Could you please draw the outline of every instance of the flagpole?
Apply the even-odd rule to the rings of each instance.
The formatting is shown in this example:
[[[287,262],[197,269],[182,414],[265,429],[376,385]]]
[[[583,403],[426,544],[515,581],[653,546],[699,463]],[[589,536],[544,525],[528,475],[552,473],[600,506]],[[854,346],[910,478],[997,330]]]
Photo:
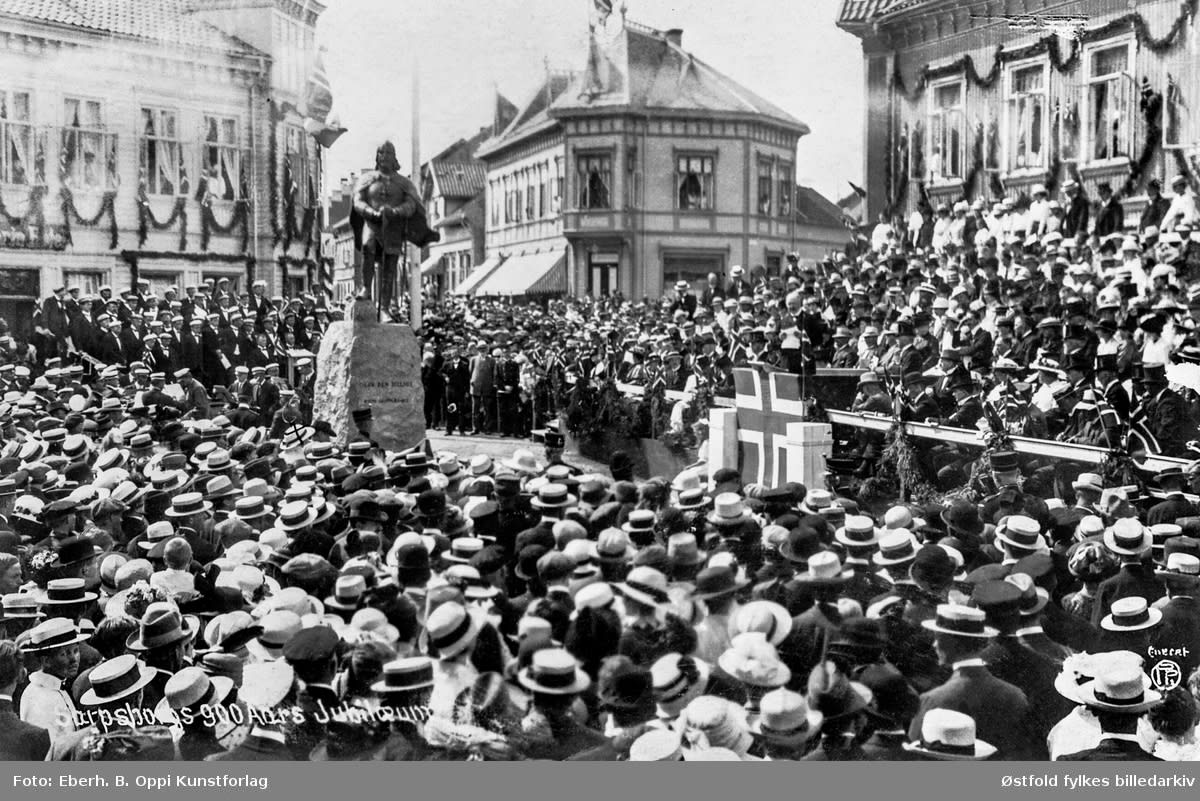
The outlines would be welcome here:
[[[412,82],[411,93],[412,107],[411,116],[412,132],[411,136],[412,150],[412,182],[419,192],[420,180],[420,86],[419,63],[415,55],[412,64]],[[421,283],[419,250],[414,244],[413,248],[417,250],[417,257],[409,260],[409,286],[410,300],[409,323],[414,332],[422,326],[422,306]]]

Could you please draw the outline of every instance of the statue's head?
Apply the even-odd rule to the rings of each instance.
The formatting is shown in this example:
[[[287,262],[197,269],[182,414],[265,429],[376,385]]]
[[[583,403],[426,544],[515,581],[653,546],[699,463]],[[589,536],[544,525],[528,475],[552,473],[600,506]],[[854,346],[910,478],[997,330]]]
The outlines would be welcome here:
[[[389,141],[386,141],[378,147],[376,157],[376,170],[383,170],[398,171],[400,166],[393,143]]]

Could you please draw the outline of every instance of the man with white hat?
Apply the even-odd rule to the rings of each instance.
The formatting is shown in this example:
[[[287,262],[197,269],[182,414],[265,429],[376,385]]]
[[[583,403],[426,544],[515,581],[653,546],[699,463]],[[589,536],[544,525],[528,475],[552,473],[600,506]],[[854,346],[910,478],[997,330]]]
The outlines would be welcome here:
[[[1166,212],[1162,219],[1159,229],[1164,232],[1173,231],[1180,225],[1189,225],[1194,226],[1200,223],[1200,210],[1197,206],[1197,197],[1187,176],[1181,173],[1176,175],[1172,180],[1171,185],[1173,194]]]
[[[29,675],[29,684],[21,695],[20,710],[21,720],[46,729],[54,742],[76,730],[76,707],[67,689],[79,672],[79,644],[88,639],[69,618],[53,617],[42,622],[29,631],[21,650],[38,668]]]
[[[1099,744],[1092,748],[1060,756],[1055,761],[1163,761],[1144,750],[1138,736],[1138,723],[1143,715],[1162,701],[1162,695],[1153,689],[1150,679],[1139,666],[1127,659],[1118,658],[1116,652],[1094,655],[1100,663],[1094,678],[1078,687],[1078,698],[1093,714],[1099,723],[1102,733]]]

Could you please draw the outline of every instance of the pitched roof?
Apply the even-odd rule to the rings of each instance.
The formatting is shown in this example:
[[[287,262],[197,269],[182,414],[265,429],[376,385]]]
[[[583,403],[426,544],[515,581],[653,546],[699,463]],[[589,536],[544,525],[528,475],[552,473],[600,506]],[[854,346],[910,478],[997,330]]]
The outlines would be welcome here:
[[[803,134],[810,132],[808,126],[777,106],[694,56],[662,32],[627,21],[624,27],[609,43],[601,44],[594,37],[590,43],[587,66],[552,108],[553,115],[600,108],[630,108],[639,110],[698,111],[710,115],[730,114],[763,116]]]
[[[888,14],[928,2],[928,0],[844,0],[838,15],[837,24],[843,27],[860,27]]]
[[[432,162],[435,179],[442,196],[453,198],[472,198],[486,186],[486,165],[480,160],[464,161],[438,161]]]
[[[226,52],[259,55],[258,51],[250,45],[224,32],[191,14],[191,0],[0,0],[0,17],[9,16],[167,44]]]
[[[798,223],[820,227],[843,227],[843,212],[839,207],[812,188],[798,185],[796,189],[795,202],[795,212]]]
[[[482,158],[543,128],[553,128],[557,123],[548,115],[548,110],[553,102],[562,95],[571,83],[574,73],[551,72],[524,104],[519,105],[519,111],[507,128],[483,142],[475,153]]]

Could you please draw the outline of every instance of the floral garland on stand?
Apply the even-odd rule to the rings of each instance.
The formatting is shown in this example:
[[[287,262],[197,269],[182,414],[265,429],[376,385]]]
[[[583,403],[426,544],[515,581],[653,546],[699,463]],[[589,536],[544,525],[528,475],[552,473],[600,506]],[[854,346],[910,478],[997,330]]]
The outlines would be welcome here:
[[[938,498],[938,493],[925,475],[918,461],[917,451],[910,438],[903,422],[896,420],[886,435],[884,448],[876,475],[864,481],[860,491],[866,499],[900,498],[900,502],[914,501],[918,503],[927,503]]]
[[[67,245],[73,244],[71,229],[72,224],[84,227],[97,227],[106,215],[109,223],[110,249],[116,249],[119,244],[119,231],[116,218],[115,208],[116,190],[109,190],[104,192],[99,210],[94,216],[87,218],[83,217],[79,211],[72,192],[69,187],[64,184],[60,189],[60,206],[63,218],[63,226],[62,233]]]

